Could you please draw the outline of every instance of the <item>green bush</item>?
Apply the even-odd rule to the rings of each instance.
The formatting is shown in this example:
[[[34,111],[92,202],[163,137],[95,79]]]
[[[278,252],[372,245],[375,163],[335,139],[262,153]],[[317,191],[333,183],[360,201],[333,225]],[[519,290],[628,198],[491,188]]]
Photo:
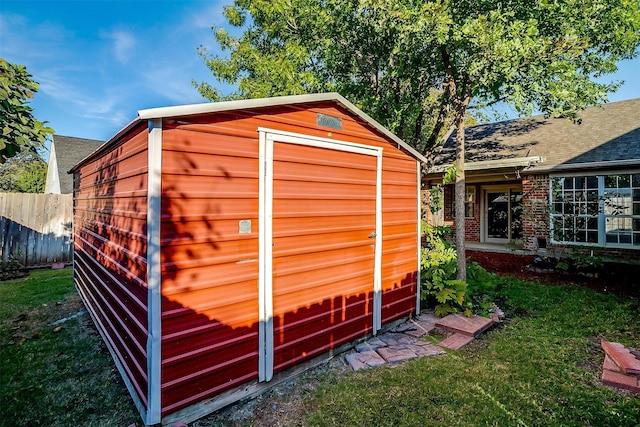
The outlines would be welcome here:
[[[7,260],[0,260],[0,281],[9,280],[20,278],[28,275],[29,271],[20,263],[12,257]]]
[[[476,262],[470,262],[467,266],[467,284],[468,282],[467,297],[472,305],[472,312],[476,314],[488,317],[495,309],[494,299],[496,298],[497,290],[499,282],[499,278],[495,273],[491,273],[486,270]]]
[[[423,224],[424,243],[421,259],[421,275],[422,299],[426,304],[435,306],[435,314],[441,317],[453,313],[463,312],[467,317],[474,313],[488,315],[493,309],[493,299],[498,281],[497,275],[488,272],[475,262],[468,265],[467,274],[467,282],[456,280],[457,264],[457,258],[455,250],[447,239],[451,234],[450,227],[434,226]]]

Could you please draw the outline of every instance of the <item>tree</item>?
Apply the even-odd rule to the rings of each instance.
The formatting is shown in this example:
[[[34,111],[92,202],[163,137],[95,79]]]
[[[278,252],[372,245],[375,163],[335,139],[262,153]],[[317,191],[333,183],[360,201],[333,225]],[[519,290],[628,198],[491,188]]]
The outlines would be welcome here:
[[[510,104],[523,116],[538,110],[549,116],[570,118],[579,122],[579,112],[588,106],[605,102],[608,93],[617,89],[621,83],[600,83],[595,78],[615,71],[618,60],[633,58],[640,43],[640,8],[637,0],[517,0],[505,1],[483,0],[402,0],[391,2],[384,0],[287,0],[265,1],[237,0],[224,11],[231,25],[247,27],[238,39],[219,28],[215,33],[217,41],[230,57],[211,56],[201,50],[214,77],[223,83],[238,84],[238,90],[228,97],[235,98],[336,90],[349,98],[383,124],[422,151],[442,140],[454,128],[456,132],[456,218],[464,218],[465,175],[464,170],[465,117],[469,109],[487,107],[499,102]],[[464,220],[456,223],[456,247],[458,255],[458,279],[466,280],[464,241]],[[205,82],[199,86],[202,95],[214,100],[224,98]]]
[[[0,192],[42,193],[44,191],[47,169],[47,164],[38,154],[26,148],[2,164],[0,164]]]
[[[193,83],[204,97],[213,101],[336,91],[346,96],[355,104],[410,144],[423,151],[429,143],[438,111],[438,89],[425,75],[415,71],[419,68],[412,53],[399,48],[398,41],[402,27],[386,26],[384,17],[378,15],[382,10],[363,11],[357,2],[338,0],[239,0],[224,9],[230,25],[246,28],[241,37],[233,37],[223,28],[214,28],[214,35],[222,50],[231,52],[229,58],[209,54],[203,47],[198,50],[218,82],[234,85],[237,89],[226,96],[207,82]]]
[[[47,137],[54,133],[53,129],[45,126],[45,122],[38,121],[33,115],[33,110],[28,104],[28,100],[34,97],[34,93],[39,89],[38,83],[32,80],[32,76],[27,71],[25,66],[10,64],[4,59],[0,57],[0,164],[5,163],[10,158],[18,154],[22,149],[26,147],[35,151],[39,148],[43,148]]]

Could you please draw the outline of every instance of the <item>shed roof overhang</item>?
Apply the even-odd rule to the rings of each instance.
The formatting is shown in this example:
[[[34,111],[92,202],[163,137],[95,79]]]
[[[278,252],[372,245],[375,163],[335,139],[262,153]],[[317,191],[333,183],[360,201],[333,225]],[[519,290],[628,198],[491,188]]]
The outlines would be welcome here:
[[[428,163],[427,159],[421,154],[341,95],[335,92],[323,93],[240,100],[194,104],[138,110],[138,117],[107,141],[104,145],[81,161],[68,172],[72,173],[86,162],[98,156],[112,144],[136,126],[145,121],[156,119],[181,117],[220,112],[247,109],[330,101],[337,103],[370,125],[376,130],[396,143],[398,148],[406,152],[424,164]]]

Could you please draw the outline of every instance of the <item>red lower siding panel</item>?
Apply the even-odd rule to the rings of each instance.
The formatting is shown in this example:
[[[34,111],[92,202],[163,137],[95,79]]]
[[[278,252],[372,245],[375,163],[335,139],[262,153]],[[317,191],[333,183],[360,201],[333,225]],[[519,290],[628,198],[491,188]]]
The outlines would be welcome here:
[[[174,318],[183,325],[185,333],[166,337],[162,345],[162,414],[167,414],[247,382],[258,378],[258,323],[254,322],[251,326],[241,327],[231,327],[209,319],[201,314],[192,313],[189,317]]]
[[[134,302],[117,289],[127,285],[119,283],[90,257],[84,253],[76,250],[75,255],[74,281],[87,307],[91,312],[99,328],[118,358],[141,401],[146,405],[147,380],[146,373],[146,331],[140,329],[140,320],[144,319],[146,325],[146,309],[143,314]],[[133,321],[134,316],[138,321]]]
[[[347,298],[337,297],[332,300],[327,300],[274,318],[274,372],[278,372],[305,360],[333,349],[358,337],[364,336],[372,331],[372,293]]]
[[[168,384],[163,385],[161,393],[162,405],[162,416],[165,416],[178,410],[199,402],[204,399],[208,398],[253,380],[257,379],[258,354],[256,345],[256,351],[250,354],[243,354],[237,358],[233,359],[227,358],[228,363],[233,363],[235,368],[232,372],[239,373],[247,373],[243,375],[230,377],[226,375],[222,375],[218,372],[199,372],[192,378],[184,382]]]
[[[399,278],[393,281],[393,289],[383,290],[382,301],[382,322],[385,323],[408,315],[415,311],[416,307],[417,277],[417,271],[406,275],[404,278]]]

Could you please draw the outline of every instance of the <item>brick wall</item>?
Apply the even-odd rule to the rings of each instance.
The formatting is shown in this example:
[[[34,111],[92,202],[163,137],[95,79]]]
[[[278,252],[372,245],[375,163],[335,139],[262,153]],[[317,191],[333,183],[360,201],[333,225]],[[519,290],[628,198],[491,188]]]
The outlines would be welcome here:
[[[527,175],[522,177],[523,211],[523,241],[525,249],[534,250],[538,248],[537,237],[544,238],[549,243],[549,175]]]
[[[479,185],[467,185],[467,187],[475,187],[475,197],[474,218],[465,218],[465,240],[469,241],[478,242],[480,241],[480,235],[481,231],[480,226],[480,200],[481,194]],[[455,219],[453,215],[453,185],[447,185],[444,190],[444,225],[449,225],[455,231]]]

